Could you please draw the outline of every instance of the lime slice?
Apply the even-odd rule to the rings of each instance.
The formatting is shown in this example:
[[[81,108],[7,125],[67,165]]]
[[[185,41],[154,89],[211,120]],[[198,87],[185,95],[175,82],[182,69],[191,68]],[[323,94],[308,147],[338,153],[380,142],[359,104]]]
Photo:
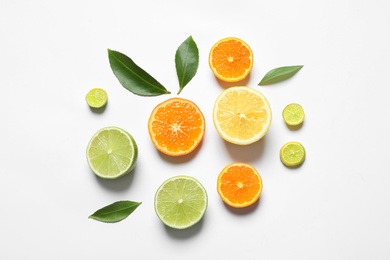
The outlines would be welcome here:
[[[86,96],[86,100],[88,104],[91,108],[100,108],[106,105],[108,97],[106,92],[104,89],[98,88],[94,88],[89,91]]]
[[[154,203],[156,214],[165,225],[175,229],[186,229],[198,223],[202,218],[207,208],[208,200],[206,191],[200,182],[192,177],[186,176],[176,176],[166,180],[158,189],[155,195]]]
[[[290,126],[297,126],[303,123],[304,119],[305,116],[304,111],[301,105],[294,103],[290,103],[292,104],[288,104],[284,109],[282,113],[283,118],[286,124]]]
[[[287,142],[287,143],[283,145],[280,151],[280,158],[283,164],[289,167],[295,167],[300,165],[304,162],[306,153],[304,148],[302,144],[298,142]]]
[[[86,153],[88,163],[92,171],[99,177],[109,179],[114,179],[124,175],[132,171],[136,164],[138,153],[138,149],[135,141],[131,135],[124,130],[114,126],[110,126],[101,129],[93,135],[88,145]]]

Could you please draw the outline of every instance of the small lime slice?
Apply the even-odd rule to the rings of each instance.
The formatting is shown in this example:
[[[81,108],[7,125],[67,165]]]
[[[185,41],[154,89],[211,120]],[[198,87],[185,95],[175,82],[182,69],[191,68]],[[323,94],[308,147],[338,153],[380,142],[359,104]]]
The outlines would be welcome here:
[[[118,127],[111,126],[100,129],[97,133],[95,133],[89,142],[86,153],[88,163],[92,171],[99,177],[107,179],[114,179],[122,176],[132,171],[136,164],[138,153],[138,149],[135,141],[129,133]]]
[[[290,103],[292,104],[288,104],[284,109],[282,113],[283,118],[286,124],[290,126],[297,126],[303,123],[304,119],[305,116],[304,111],[301,105],[294,103]]]
[[[186,176],[176,176],[168,179],[159,187],[155,195],[154,204],[156,214],[165,225],[175,229],[186,229],[198,223],[202,218],[207,208],[208,202],[208,197],[206,191],[200,182],[192,177]]]
[[[297,142],[287,142],[287,143],[283,145],[280,151],[280,158],[283,164],[289,167],[296,167],[300,165],[304,162],[306,154],[305,149],[301,143]]]
[[[86,96],[86,100],[88,104],[91,108],[100,108],[106,105],[108,98],[107,94],[105,90],[100,88],[93,88],[88,92]]]

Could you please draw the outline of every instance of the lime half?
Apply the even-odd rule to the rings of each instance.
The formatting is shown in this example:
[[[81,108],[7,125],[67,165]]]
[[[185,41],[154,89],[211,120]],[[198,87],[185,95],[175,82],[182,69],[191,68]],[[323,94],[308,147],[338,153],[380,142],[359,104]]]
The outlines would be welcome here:
[[[86,100],[88,104],[91,108],[100,108],[106,105],[108,98],[107,94],[105,90],[100,88],[94,88],[89,91],[86,96]]]
[[[284,109],[282,113],[283,118],[286,124],[290,126],[297,126],[303,123],[304,119],[305,116],[304,111],[301,105],[294,103],[290,103],[292,104],[288,104]]]
[[[95,133],[89,142],[86,153],[88,163],[92,171],[99,177],[109,179],[114,179],[124,175],[132,171],[136,164],[138,153],[138,149],[135,141],[129,133],[118,127],[111,126],[100,129],[97,133]]]
[[[306,154],[305,149],[301,143],[297,142],[287,142],[287,143],[283,145],[280,151],[280,158],[283,164],[289,167],[296,167],[300,165],[304,162]]]
[[[186,176],[176,176],[166,180],[158,189],[155,195],[154,203],[156,214],[165,225],[175,229],[186,229],[198,223],[202,218],[207,208],[208,203],[208,199],[206,191],[200,182],[192,177]]]

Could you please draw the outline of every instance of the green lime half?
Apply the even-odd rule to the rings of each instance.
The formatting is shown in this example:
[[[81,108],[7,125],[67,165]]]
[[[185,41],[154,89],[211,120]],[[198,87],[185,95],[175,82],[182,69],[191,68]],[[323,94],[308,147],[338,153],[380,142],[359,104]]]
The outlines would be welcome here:
[[[106,105],[108,98],[108,96],[105,90],[100,88],[93,88],[88,92],[86,96],[86,100],[88,104],[91,108],[100,108]]]
[[[305,116],[304,111],[301,105],[294,103],[290,103],[292,104],[288,104],[284,109],[282,113],[283,118],[286,124],[290,126],[297,126],[303,123],[304,119]]]
[[[287,143],[283,145],[280,151],[280,158],[283,164],[289,167],[296,167],[300,165],[304,162],[306,154],[305,149],[301,143],[297,142],[287,142]]]
[[[129,133],[119,127],[109,126],[101,129],[93,135],[87,147],[86,154],[88,163],[92,171],[99,177],[109,179],[114,179],[124,175],[132,171],[136,164],[138,153],[138,149],[135,141]]]
[[[198,223],[202,218],[207,208],[208,202],[208,197],[206,191],[200,182],[192,177],[186,176],[176,176],[166,180],[158,189],[155,195],[154,203],[156,214],[165,225],[175,229],[186,229]]]

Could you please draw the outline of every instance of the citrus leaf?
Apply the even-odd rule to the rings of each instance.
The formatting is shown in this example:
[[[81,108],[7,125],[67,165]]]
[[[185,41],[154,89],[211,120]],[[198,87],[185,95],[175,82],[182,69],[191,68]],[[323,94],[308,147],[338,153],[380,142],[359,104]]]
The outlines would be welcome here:
[[[170,92],[162,85],[155,79],[149,74],[132,61],[133,60],[127,56],[119,52],[112,50],[108,49],[109,62],[112,70],[115,75],[121,84],[128,90],[137,95],[144,96],[156,96],[164,94],[170,94]]]
[[[178,47],[175,57],[176,70],[179,82],[180,89],[178,93],[179,95],[182,90],[190,81],[196,74],[199,62],[199,54],[197,46],[191,35]]]
[[[114,203],[97,210],[96,212],[89,216],[89,218],[94,219],[98,221],[109,223],[113,223],[118,222],[128,217],[141,203],[142,202],[124,201],[119,201]]]
[[[258,85],[267,85],[279,82],[287,79],[291,77],[300,70],[303,66],[304,65],[297,65],[293,66],[286,66],[273,69],[266,73],[266,74],[263,78]]]

